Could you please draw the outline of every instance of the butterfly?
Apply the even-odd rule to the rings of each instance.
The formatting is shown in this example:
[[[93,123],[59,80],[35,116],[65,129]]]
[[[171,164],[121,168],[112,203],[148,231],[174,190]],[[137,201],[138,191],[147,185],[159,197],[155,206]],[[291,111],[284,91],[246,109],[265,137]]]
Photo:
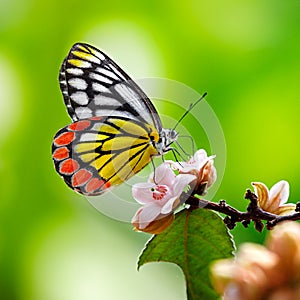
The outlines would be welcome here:
[[[101,51],[90,45],[82,43],[75,43],[61,65],[59,76],[60,87],[68,113],[73,122],[58,131],[54,138],[52,146],[52,157],[56,170],[70,188],[82,194],[91,196],[101,194],[107,190],[124,182],[144,168],[155,156],[160,156],[171,150],[171,144],[177,139],[178,133],[173,129],[164,129],[159,115],[150,100],[142,90],[114,61]]]

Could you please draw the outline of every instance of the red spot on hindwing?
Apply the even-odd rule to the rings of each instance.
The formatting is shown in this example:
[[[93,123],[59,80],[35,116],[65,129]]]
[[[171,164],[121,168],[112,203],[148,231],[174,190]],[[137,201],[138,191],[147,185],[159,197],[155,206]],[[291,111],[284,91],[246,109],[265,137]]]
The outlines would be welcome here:
[[[70,124],[68,127],[69,130],[77,131],[81,131],[89,127],[91,123],[91,122],[87,120],[83,120],[81,121],[80,121]]]
[[[104,184],[103,189],[106,189],[110,187],[111,185],[112,184],[108,181]]]
[[[81,186],[87,182],[92,176],[92,175],[93,174],[85,169],[79,169],[72,177],[72,186],[77,187],[77,186]]]
[[[73,159],[69,158],[60,163],[59,170],[60,173],[63,174],[70,175],[77,171],[79,169],[79,165],[77,161]]]
[[[54,139],[54,143],[58,146],[68,145],[69,144],[74,140],[75,136],[74,132],[64,132]]]
[[[106,184],[106,181],[103,180],[98,178],[92,178],[86,185],[85,189],[87,193],[91,193],[102,187]]]
[[[61,160],[65,159],[69,157],[69,149],[68,151],[67,147],[60,147],[62,148],[57,148],[53,153],[52,157],[57,160]]]

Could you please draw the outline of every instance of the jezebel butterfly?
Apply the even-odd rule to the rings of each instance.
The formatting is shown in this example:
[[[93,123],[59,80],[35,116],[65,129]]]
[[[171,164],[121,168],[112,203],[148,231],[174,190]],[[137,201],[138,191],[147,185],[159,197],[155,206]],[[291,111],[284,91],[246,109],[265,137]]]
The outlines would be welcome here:
[[[74,122],[56,132],[52,146],[52,156],[56,170],[70,188],[84,195],[99,195],[112,186],[118,185],[127,180],[146,166],[153,157],[162,155],[170,150],[170,146],[177,138],[177,132],[172,129],[164,129],[156,110],[150,100],[141,89],[120,67],[103,52],[88,44],[76,43],[71,49],[61,66],[59,77],[60,86],[68,113]]]

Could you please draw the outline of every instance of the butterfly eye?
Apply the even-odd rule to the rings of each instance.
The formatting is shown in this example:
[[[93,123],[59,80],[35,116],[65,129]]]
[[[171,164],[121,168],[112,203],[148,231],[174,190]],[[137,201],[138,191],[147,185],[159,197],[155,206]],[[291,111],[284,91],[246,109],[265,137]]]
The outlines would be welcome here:
[[[170,130],[168,136],[168,137],[170,141],[175,141],[177,139],[178,135],[178,133],[174,130]]]

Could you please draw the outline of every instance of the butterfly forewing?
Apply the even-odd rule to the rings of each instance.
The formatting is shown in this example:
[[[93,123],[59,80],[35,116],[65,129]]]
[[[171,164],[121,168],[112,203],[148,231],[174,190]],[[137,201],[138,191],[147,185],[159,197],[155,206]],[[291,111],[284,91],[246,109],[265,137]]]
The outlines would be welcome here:
[[[150,162],[152,155],[157,155],[157,151],[150,141],[158,141],[159,137],[158,133],[153,126],[123,117],[92,117],[92,118],[81,120],[73,123],[61,129],[56,135],[52,146],[53,158],[57,172],[61,175],[67,184],[73,189],[85,195],[95,195],[103,193],[109,187],[120,184],[145,167]]]
[[[74,121],[95,116],[122,116],[152,125],[160,132],[162,127],[160,119],[153,105],[149,99],[133,80],[115,63],[105,54],[99,50],[87,44],[77,43],[71,49],[61,67],[59,79],[61,88],[67,108],[69,114]]]

